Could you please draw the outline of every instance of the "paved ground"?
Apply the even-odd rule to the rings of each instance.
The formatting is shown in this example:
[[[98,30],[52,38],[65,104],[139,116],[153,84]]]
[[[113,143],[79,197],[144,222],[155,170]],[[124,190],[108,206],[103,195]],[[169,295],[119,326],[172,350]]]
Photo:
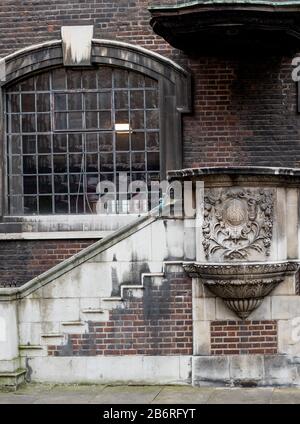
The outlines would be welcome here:
[[[46,385],[32,384],[21,387],[17,392],[11,393],[0,392],[0,404],[114,404],[157,404],[180,403],[203,404],[228,404],[232,403],[247,404],[275,404],[279,403],[300,404],[300,389],[284,388],[286,389],[262,388],[241,389],[237,388],[195,388],[187,386],[104,386]]]

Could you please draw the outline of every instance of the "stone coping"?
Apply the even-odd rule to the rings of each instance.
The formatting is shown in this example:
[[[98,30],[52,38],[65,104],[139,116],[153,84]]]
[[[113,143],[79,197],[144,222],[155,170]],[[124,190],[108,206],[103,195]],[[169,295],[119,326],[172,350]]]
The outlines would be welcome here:
[[[168,172],[168,176],[169,180],[177,178],[195,177],[202,176],[217,176],[221,175],[238,176],[266,176],[281,177],[285,177],[289,179],[296,179],[300,177],[300,168],[271,167],[255,166],[225,166],[220,167],[216,166],[217,167],[209,167],[189,168],[177,170],[172,170]]]
[[[148,7],[148,10],[152,12],[171,12],[176,13],[177,11],[181,11],[190,8],[205,6],[232,5],[230,6],[265,6],[277,8],[295,7],[300,6],[298,1],[292,0],[281,1],[263,0],[195,0],[191,1],[184,2],[180,4],[160,5],[155,5]]]

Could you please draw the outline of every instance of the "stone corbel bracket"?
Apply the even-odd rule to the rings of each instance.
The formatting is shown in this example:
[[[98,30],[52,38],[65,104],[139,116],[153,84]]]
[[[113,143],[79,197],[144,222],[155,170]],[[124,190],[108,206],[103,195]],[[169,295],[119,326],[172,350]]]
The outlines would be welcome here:
[[[299,268],[299,261],[283,261],[281,262],[267,262],[261,263],[257,262],[241,263],[222,263],[216,264],[188,263],[184,263],[183,267],[190,277],[197,278],[215,295],[223,299],[224,303],[242,319],[246,319],[262,302],[265,297],[270,294],[273,289],[284,280],[286,276],[295,274]]]

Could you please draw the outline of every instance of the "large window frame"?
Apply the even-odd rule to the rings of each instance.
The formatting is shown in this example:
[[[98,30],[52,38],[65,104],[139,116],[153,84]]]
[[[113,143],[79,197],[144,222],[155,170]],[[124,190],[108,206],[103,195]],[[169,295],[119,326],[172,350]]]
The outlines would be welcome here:
[[[138,72],[157,81],[160,95],[159,105],[160,113],[160,161],[161,165],[160,174],[161,179],[165,179],[168,170],[181,169],[183,156],[182,147],[182,114],[191,113],[191,80],[190,73],[173,61],[143,48],[125,43],[112,40],[92,40],[91,66],[108,65]],[[0,162],[1,166],[0,185],[0,209],[1,225],[0,232],[10,233],[15,232],[82,231],[93,231],[105,228],[113,229],[130,221],[125,217],[116,217],[115,222],[111,215],[101,221],[95,220],[93,216],[84,217],[83,215],[69,216],[67,222],[61,219],[59,215],[29,216],[9,216],[7,196],[8,190],[6,179],[7,173],[5,143],[1,142],[0,147]],[[0,81],[1,85],[0,108],[0,132],[4,142],[5,138],[4,104],[6,87],[33,74],[63,66],[62,40],[54,40],[37,45],[29,47],[12,54],[0,60]]]
[[[92,69],[57,68],[30,77],[7,88],[5,105],[6,121],[9,207],[11,215],[19,214],[23,215],[95,213],[98,196],[96,192],[98,182],[106,181],[113,182],[117,190],[118,174],[122,172],[128,175],[128,184],[139,180],[149,189],[152,181],[159,181],[160,162],[159,153],[159,93],[157,81],[134,71],[101,65]],[[125,192],[121,202],[117,201],[120,193],[116,192],[114,198],[109,203],[107,212],[129,213],[131,196]],[[141,212],[148,210],[144,200],[135,209]],[[118,125],[128,123],[128,131],[118,131]]]

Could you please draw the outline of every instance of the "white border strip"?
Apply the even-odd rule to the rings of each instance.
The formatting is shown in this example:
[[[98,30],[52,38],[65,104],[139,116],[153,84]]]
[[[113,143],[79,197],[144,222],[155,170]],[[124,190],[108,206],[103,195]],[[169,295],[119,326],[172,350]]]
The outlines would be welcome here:
[[[64,239],[91,239],[95,238],[97,239],[101,239],[112,234],[115,231],[69,231],[71,232],[65,231],[60,231],[56,232],[33,232],[11,233],[0,233],[0,240],[41,240]]]

